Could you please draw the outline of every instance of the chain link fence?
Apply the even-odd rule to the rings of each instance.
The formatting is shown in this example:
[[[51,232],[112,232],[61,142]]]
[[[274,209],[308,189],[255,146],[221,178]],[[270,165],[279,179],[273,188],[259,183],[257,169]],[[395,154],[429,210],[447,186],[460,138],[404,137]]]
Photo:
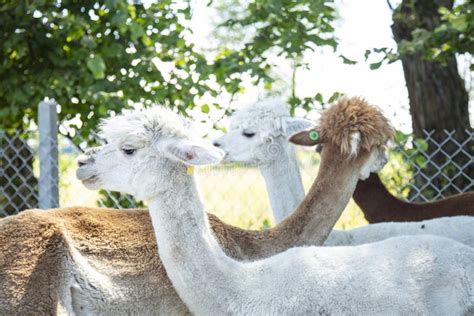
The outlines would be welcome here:
[[[440,199],[455,194],[469,191],[474,189],[474,130],[464,130],[450,131],[446,130],[436,131],[423,131],[423,138],[415,139],[410,135],[405,135],[397,132],[397,144],[391,151],[390,160],[387,167],[382,170],[382,177],[386,185],[391,188],[393,193],[410,201],[425,202]]]
[[[72,139],[56,134],[47,138],[38,136],[38,132],[15,131],[11,132],[0,131],[0,217],[8,216],[29,208],[79,205],[95,207],[133,208],[144,206],[129,196],[105,191],[98,192],[87,190],[75,177],[76,159],[89,142],[76,136]],[[412,201],[428,201],[442,198],[457,193],[466,192],[474,189],[474,132],[470,130],[463,131],[426,131],[424,139],[414,139],[411,135],[397,134],[397,145],[390,151],[389,162],[381,172],[382,179],[392,193],[401,198]],[[255,167],[239,164],[200,168],[197,172],[199,186],[205,202],[206,208],[228,222],[241,227],[256,229],[272,225],[273,221],[265,185],[263,179]],[[313,151],[298,149],[297,153],[304,185],[307,190],[316,176],[320,157]],[[352,217],[362,216],[360,211],[353,211]],[[41,190],[41,185],[47,187]]]

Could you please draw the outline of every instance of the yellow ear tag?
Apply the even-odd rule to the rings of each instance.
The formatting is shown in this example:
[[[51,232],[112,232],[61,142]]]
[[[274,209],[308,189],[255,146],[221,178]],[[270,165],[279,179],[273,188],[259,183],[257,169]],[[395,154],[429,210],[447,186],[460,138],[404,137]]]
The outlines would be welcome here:
[[[187,166],[187,175],[191,175],[190,176],[194,174],[194,166]]]

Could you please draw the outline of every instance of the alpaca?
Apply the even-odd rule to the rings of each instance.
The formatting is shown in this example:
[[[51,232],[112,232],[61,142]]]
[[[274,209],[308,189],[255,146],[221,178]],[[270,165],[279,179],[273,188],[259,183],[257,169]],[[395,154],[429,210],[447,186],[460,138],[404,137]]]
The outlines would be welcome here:
[[[353,247],[296,247],[266,259],[239,263],[224,253],[211,231],[200,199],[190,167],[217,163],[224,157],[222,151],[193,138],[186,125],[171,112],[155,108],[150,110],[119,115],[106,121],[102,127],[102,134],[110,142],[93,153],[93,164],[82,166],[78,171],[78,176],[88,188],[104,188],[131,194],[148,202],[154,231],[160,244],[159,252],[167,273],[180,296],[194,314],[360,314],[401,313],[442,315],[449,314],[465,314],[474,310],[474,249],[452,240],[433,236],[399,237],[380,242]],[[378,147],[384,145],[390,128],[387,124],[372,131],[373,123],[364,119],[369,115],[377,123],[386,123],[377,109],[344,99],[323,114],[318,128],[323,158],[331,157],[334,161],[331,174],[320,175],[301,205],[313,204],[319,193],[327,184],[344,187],[338,195],[352,195],[358,179],[366,177],[381,167],[383,158]],[[301,132],[293,141],[305,143]],[[331,182],[340,173],[346,173],[344,178]],[[328,208],[340,202],[326,201]],[[348,167],[358,172],[346,172]],[[361,292],[365,292],[364,299],[360,299]]]
[[[369,223],[390,222],[405,222],[426,220],[440,217],[465,215],[474,216],[474,192],[469,192],[453,195],[446,198],[431,202],[417,203],[403,201],[394,196],[387,190],[377,174],[371,174],[368,179],[359,181],[353,196],[354,200],[363,211],[366,219]]]
[[[287,105],[279,99],[266,99],[236,111],[231,118],[230,130],[226,134],[215,140],[213,144],[226,152],[224,162],[243,162],[257,165],[266,183],[274,217],[278,223],[292,212],[305,195],[297,160],[293,147],[287,139],[289,134],[307,128],[308,120],[295,118],[291,118]],[[353,196],[369,221],[376,218],[389,220],[411,218],[421,221],[444,215],[470,215],[469,209],[474,210],[474,193],[469,193],[431,203],[413,203],[403,202],[390,195],[381,182],[374,183],[375,174],[371,174],[368,180],[359,180]],[[431,234],[451,238],[474,247],[474,235],[471,224],[473,219],[462,216],[436,219],[408,225],[404,223],[371,225],[352,230],[333,230],[324,244],[330,246],[341,245],[355,245],[382,240],[393,236]],[[453,211],[464,205],[458,212]],[[428,214],[431,209],[433,215]]]
[[[276,97],[260,101],[235,112],[231,117],[230,131],[215,141],[214,146],[219,147],[225,151],[226,155],[224,161],[233,162],[244,162],[257,165],[265,181],[273,214],[276,222],[281,222],[301,201],[305,195],[297,159],[292,145],[288,143],[288,137],[296,132],[312,127],[312,122],[306,119],[291,117],[286,104]]]

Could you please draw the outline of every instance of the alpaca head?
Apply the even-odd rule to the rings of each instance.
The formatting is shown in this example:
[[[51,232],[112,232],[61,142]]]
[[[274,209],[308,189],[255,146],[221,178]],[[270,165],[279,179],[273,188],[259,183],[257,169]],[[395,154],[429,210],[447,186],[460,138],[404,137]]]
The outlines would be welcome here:
[[[224,155],[220,149],[193,138],[189,123],[175,113],[158,107],[138,111],[133,111],[104,120],[101,125],[101,136],[107,140],[107,144],[90,150],[78,158],[79,167],[76,174],[77,178],[82,181],[85,186],[91,189],[103,188],[109,190],[131,194],[140,199],[146,199],[171,189],[168,179],[186,176],[186,166],[213,164],[220,162]]]
[[[378,108],[369,104],[364,99],[357,97],[342,97],[337,103],[322,113],[318,126],[312,128],[308,130],[297,133],[289,138],[290,142],[305,146],[312,146],[317,145],[324,150],[326,146],[335,149],[335,153],[339,155],[344,159],[351,159],[355,162],[356,161],[361,164],[360,178],[363,179],[367,178],[371,172],[377,172],[383,167],[386,162],[385,146],[393,138],[394,130]]]
[[[232,115],[231,120],[230,129],[228,133],[215,140],[214,145],[222,149],[226,154],[224,160],[230,162],[242,162],[263,164],[272,162],[288,149],[290,145],[286,139],[295,132],[303,130],[312,126],[311,121],[301,118],[294,118],[290,116],[288,107],[285,103],[278,99],[266,99],[237,111]]]

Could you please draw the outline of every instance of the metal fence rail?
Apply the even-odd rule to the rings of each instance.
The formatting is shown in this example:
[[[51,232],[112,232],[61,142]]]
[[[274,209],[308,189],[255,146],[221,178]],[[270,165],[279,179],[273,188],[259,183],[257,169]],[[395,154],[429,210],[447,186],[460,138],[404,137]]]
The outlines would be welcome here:
[[[59,136],[55,124],[55,104],[45,103],[42,107],[39,128],[39,133],[18,131],[10,132],[0,131],[0,217],[11,215],[29,208],[48,208],[60,206],[81,205],[122,208],[142,206],[138,204],[129,196],[104,191],[100,194],[84,189],[74,177],[76,167],[75,159],[81,150],[69,139]],[[427,201],[474,189],[474,132],[469,130],[462,131],[427,131],[423,140],[417,140],[404,134],[397,135],[397,146],[391,150],[389,162],[381,173],[383,181],[392,192],[398,196],[411,201]],[[239,166],[220,166],[202,169],[197,172],[202,175],[200,184],[207,209],[223,209],[227,212],[232,213],[243,209],[253,212],[257,208],[262,208],[269,214],[268,200],[261,176],[253,167]],[[315,152],[297,151],[306,188],[315,179],[319,161]],[[75,143],[87,143],[81,139],[76,139]],[[252,221],[266,220],[258,217]],[[226,186],[222,183],[232,183],[232,186]]]

